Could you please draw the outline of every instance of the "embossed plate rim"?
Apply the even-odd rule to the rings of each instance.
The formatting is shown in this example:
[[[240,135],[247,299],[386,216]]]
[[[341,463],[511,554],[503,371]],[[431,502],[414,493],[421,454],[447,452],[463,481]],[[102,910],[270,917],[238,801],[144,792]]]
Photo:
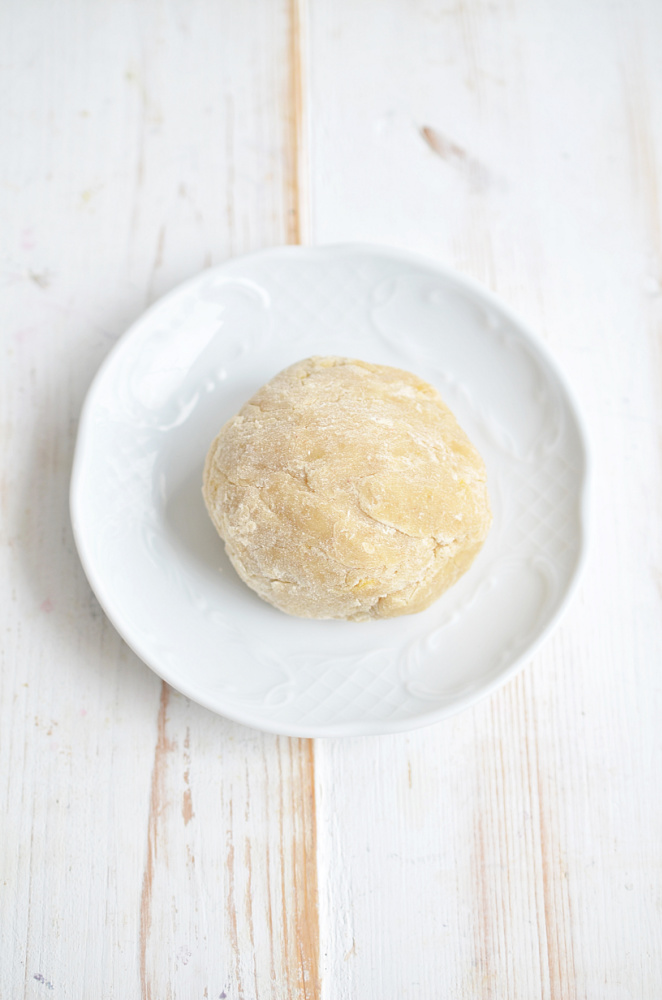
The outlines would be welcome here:
[[[154,672],[174,688],[210,710],[242,724],[274,733],[299,737],[317,737],[382,734],[402,732],[432,724],[471,706],[491,694],[515,675],[535,653],[558,625],[578,586],[586,561],[588,549],[590,458],[586,428],[574,392],[550,351],[521,318],[488,289],[470,277],[459,273],[433,258],[413,252],[382,245],[345,243],[315,247],[275,247],[229,260],[225,264],[207,270],[181,284],[156,302],[137,319],[113,347],[99,369],[89,388],[81,414],[71,479],[70,506],[74,537],[86,575],[104,611],[127,644]],[[492,308],[514,327],[558,381],[575,424],[581,449],[580,502],[576,558],[572,575],[566,585],[556,610],[538,633],[514,659],[490,680],[486,680],[477,688],[456,696],[452,700],[403,719],[363,719],[359,724],[355,721],[315,724],[275,721],[234,705],[222,705],[222,698],[209,696],[179,672],[174,672],[158,660],[158,656],[136,637],[116,613],[105,581],[99,573],[85,536],[84,513],[80,508],[80,485],[85,475],[85,449],[97,391],[120,355],[132,349],[132,340],[139,335],[152,314],[199,284],[201,280],[224,272],[230,264],[233,268],[262,259],[289,258],[302,260],[340,257],[349,254],[360,254],[380,257],[433,271],[479,304]]]

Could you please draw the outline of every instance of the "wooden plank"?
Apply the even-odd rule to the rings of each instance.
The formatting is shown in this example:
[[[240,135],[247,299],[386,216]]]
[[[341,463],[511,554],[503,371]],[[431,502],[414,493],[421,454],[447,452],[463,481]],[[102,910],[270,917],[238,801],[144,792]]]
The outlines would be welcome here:
[[[329,998],[447,996],[466,998],[624,998],[656,995],[662,980],[659,899],[660,785],[660,513],[662,502],[660,345],[662,257],[659,250],[662,92],[658,53],[662,10],[658,4],[516,2],[379,5],[321,0],[311,8],[311,75],[314,236],[320,242],[352,239],[397,244],[430,253],[496,289],[549,342],[579,394],[595,452],[593,551],[584,583],[564,623],[523,674],[487,702],[431,730],[390,738],[324,743],[318,753],[320,870],[337,872],[319,883],[325,993]]]
[[[310,998],[319,995],[314,754],[311,743],[268,736],[232,725],[171,692],[124,645],[100,611],[79,566],[69,527],[67,493],[78,412],[92,375],[114,341],[151,301],[187,277],[232,255],[301,238],[303,100],[297,4],[132,0],[117,4],[69,0],[56,6],[5,4],[1,40],[4,153],[0,179],[4,249],[0,282],[4,361],[2,368],[2,606],[6,634],[0,696],[2,871],[0,997],[24,996]]]
[[[146,998],[184,995],[206,988],[210,996],[264,997],[316,997],[318,960],[314,771],[313,742],[263,737],[206,713],[163,685],[161,695],[151,786],[147,855],[142,884],[140,932],[140,990]]]

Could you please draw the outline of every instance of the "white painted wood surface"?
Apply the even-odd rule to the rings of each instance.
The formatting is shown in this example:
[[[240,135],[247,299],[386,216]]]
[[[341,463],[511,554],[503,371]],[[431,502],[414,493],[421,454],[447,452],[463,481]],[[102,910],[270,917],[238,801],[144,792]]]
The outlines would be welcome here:
[[[257,0],[9,1],[1,12],[0,307],[2,318],[2,673],[0,677],[0,997],[277,1000],[395,1000],[402,997],[634,1000],[662,997],[662,802],[661,798],[662,626],[662,6],[655,1],[312,0],[308,5]],[[100,611],[78,564],[68,523],[67,490],[77,418],[87,385],[113,342],[149,302],[205,266],[260,246],[307,241],[374,240],[428,252],[485,282],[523,315],[554,350],[580,397],[595,449],[593,549],[583,584],[562,626],[521,675],[491,699],[441,725],[403,736],[314,742],[260,735],[212,715],[166,687],[126,648]]]

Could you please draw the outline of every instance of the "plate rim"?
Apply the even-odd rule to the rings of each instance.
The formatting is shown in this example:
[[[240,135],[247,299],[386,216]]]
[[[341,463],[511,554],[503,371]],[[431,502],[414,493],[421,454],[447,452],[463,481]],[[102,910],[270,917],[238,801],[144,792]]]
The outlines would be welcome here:
[[[590,521],[592,462],[588,429],[573,387],[548,346],[513,309],[488,288],[471,276],[455,270],[439,259],[414,251],[380,243],[343,242],[317,245],[280,245],[229,258],[221,264],[202,270],[161,296],[136,318],[117,340],[101,363],[87,389],[79,417],[69,490],[69,511],[75,545],[88,582],[106,616],[125,643],[154,673],[175,690],[216,714],[247,727],[277,735],[315,739],[397,734],[423,728],[448,718],[487,698],[514,677],[529,662],[558,626],[574,597],[584,574],[590,547]],[[416,265],[433,271],[493,307],[514,325],[557,378],[575,423],[582,454],[582,464],[579,475],[578,541],[574,568],[555,612],[531,643],[490,681],[448,703],[404,719],[390,720],[364,720],[359,726],[356,721],[318,725],[271,722],[232,705],[221,710],[214,701],[192,686],[183,685],[179,676],[175,679],[158,663],[158,657],[142,650],[115,615],[102,578],[98,573],[84,537],[83,518],[79,508],[80,483],[84,475],[85,444],[89,432],[96,394],[117,356],[124,352],[156,310],[199,283],[202,277],[221,272],[234,265],[271,257],[341,256],[348,254],[375,255]]]

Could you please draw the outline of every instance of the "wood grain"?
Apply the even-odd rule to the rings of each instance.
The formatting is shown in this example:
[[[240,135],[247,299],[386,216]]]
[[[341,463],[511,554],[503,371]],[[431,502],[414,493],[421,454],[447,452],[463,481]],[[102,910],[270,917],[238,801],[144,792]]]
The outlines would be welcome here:
[[[164,680],[161,684],[161,695],[157,727],[157,737],[152,774],[147,839],[147,855],[142,886],[140,917],[140,978],[141,994],[147,1000],[151,1000],[152,994],[151,983],[147,975],[147,951],[152,921],[152,898],[155,867],[158,863],[158,846],[160,831],[159,818],[165,806],[166,755],[173,750],[173,744],[168,740],[166,732],[167,710],[170,697],[170,689]],[[190,789],[186,787],[184,794],[189,796],[188,802],[189,808],[183,813],[186,826],[190,818]]]
[[[287,189],[288,199],[286,213],[288,244],[300,245],[309,241],[309,212],[306,102],[305,76],[306,72],[307,22],[305,0],[289,0],[289,85],[286,104],[288,110],[289,140],[285,151],[287,162]]]
[[[5,363],[2,368],[2,598],[7,632],[1,688],[0,750],[3,762],[2,935],[0,997],[152,997],[312,998],[319,995],[313,746],[242,729],[212,715],[163,685],[123,644],[97,605],[79,567],[69,526],[67,492],[78,413],[89,381],[110,347],[146,304],[201,268],[235,254],[300,238],[306,212],[301,212],[302,64],[298,4],[173,3],[157,0],[91,5],[70,0],[57,11],[19,2],[5,6],[1,49],[4,86],[3,128],[9,141],[0,176],[4,244],[0,285]]]
[[[0,998],[335,1000],[452,997],[456,1000],[636,1000],[658,996],[662,979],[661,842],[662,456],[662,194],[661,5],[652,1],[387,2],[154,0],[10,2],[0,16],[1,215],[0,584],[3,636],[0,682]],[[580,400],[593,445],[593,547],[582,586],[562,625],[522,674],[490,699],[436,727],[400,736],[313,742],[259,734],[214,716],[161,683],[126,647],[100,610],[80,569],[69,526],[67,493],[78,415],[89,381],[114,342],[149,303],[203,267],[270,244],[350,240],[382,242],[429,253],[490,285],[538,331],[564,368]]]
[[[353,817],[349,824],[319,821],[320,871],[333,859],[342,872],[320,903],[329,996],[406,996],[622,998],[655,995],[661,980],[658,843],[662,821],[658,795],[662,747],[650,715],[660,709],[660,686],[654,678],[662,649],[660,605],[660,306],[657,244],[662,85],[654,41],[662,32],[660,9],[651,3],[565,6],[537,3],[388,5],[377,27],[368,5],[317,3],[311,18],[315,239],[360,239],[426,250],[498,291],[547,340],[578,392],[594,447],[593,551],[583,586],[560,631],[541,649],[525,672],[486,703],[428,732],[327,748],[317,763],[323,816]]]

